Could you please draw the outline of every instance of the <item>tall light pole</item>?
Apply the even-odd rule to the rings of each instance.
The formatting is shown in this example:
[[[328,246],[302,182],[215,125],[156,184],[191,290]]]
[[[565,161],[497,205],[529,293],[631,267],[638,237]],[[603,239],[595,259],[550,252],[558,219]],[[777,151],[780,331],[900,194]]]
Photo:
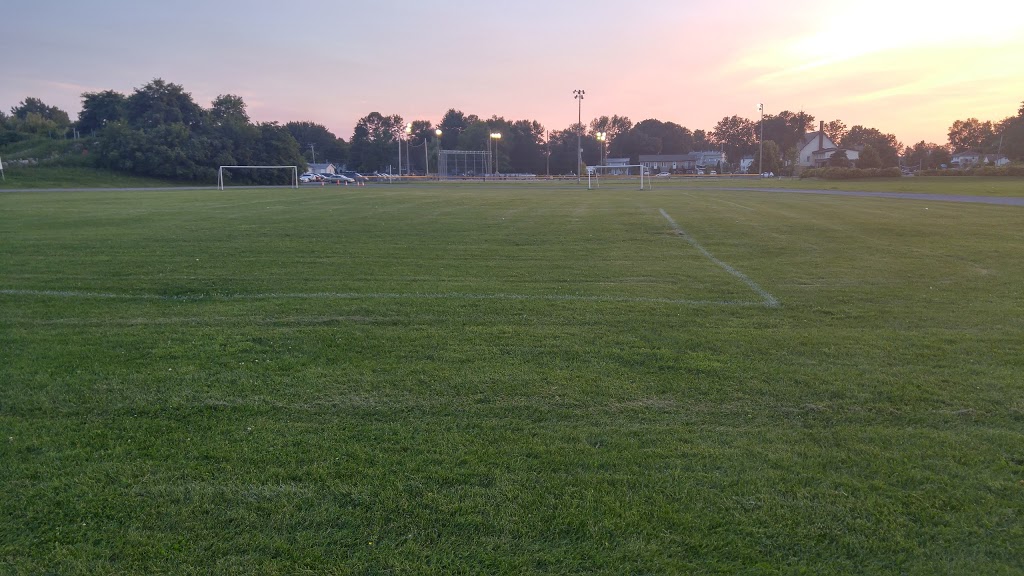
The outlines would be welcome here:
[[[316,164],[315,151],[314,144],[311,143],[310,145],[312,156],[313,162],[311,162],[315,165]]]
[[[490,139],[494,141],[494,173],[496,176],[499,172],[498,165],[498,158],[497,149],[498,143],[502,136],[500,132],[494,132],[490,134]]]
[[[578,163],[577,166],[577,171],[578,183],[581,183],[582,158],[581,135],[582,131],[581,110],[581,105],[585,94],[585,90],[579,89],[574,90],[574,99],[577,99],[578,103],[578,116],[577,133],[578,137],[577,152]]]
[[[435,133],[437,142],[438,154],[438,163],[437,167],[438,171],[438,180],[440,180],[440,173],[441,167],[440,163],[441,153],[441,144],[440,139],[442,135],[443,131],[439,128],[435,129]],[[429,169],[427,172],[429,176]]]
[[[600,143],[599,163],[603,166],[605,161],[604,158],[605,144],[607,137],[607,132],[596,132],[596,138]]]
[[[758,107],[760,114],[760,126],[759,149],[759,174],[763,174],[763,120],[763,103],[759,103]]]
[[[546,175],[550,180],[550,158],[551,154],[550,141],[550,129],[546,134]]]
[[[412,127],[411,123],[407,123],[404,130],[405,138],[407,142],[411,140]],[[402,142],[400,137],[399,146],[399,175],[400,177],[402,172],[401,161],[401,146]],[[410,163],[409,154],[407,154],[407,165]],[[406,174],[409,174],[409,170],[410,166],[407,166]]]

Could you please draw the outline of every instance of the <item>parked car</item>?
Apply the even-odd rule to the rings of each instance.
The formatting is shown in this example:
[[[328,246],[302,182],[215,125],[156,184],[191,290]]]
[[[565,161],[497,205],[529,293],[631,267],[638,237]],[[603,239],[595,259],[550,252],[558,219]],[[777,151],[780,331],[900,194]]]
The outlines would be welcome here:
[[[661,172],[657,174],[656,173],[656,177],[669,177],[671,173],[667,172]]]
[[[359,183],[367,182],[369,179],[365,176],[362,175],[357,172],[353,171],[342,171],[341,174]]]
[[[355,182],[355,180],[346,176],[342,174],[327,174],[329,175],[324,175],[326,184],[327,183],[342,184],[346,184]]]

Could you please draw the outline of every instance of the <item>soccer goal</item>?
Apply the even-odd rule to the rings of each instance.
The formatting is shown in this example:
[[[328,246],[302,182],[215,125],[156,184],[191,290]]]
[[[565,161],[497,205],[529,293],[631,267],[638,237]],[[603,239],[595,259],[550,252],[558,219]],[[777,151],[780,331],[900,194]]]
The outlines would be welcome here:
[[[651,181],[646,168],[640,165],[614,165],[612,166],[597,166],[587,167],[587,175],[588,189],[592,189],[604,187],[616,187],[630,189],[636,188],[642,190],[651,189]]]
[[[230,166],[227,165],[219,167],[218,174],[218,189],[225,190],[225,170],[233,171],[250,170],[269,170],[286,171],[289,181],[289,187],[298,188],[299,181],[298,178],[297,166]],[[282,176],[278,175],[273,175],[269,178],[263,179],[255,178],[253,174],[245,185],[277,185],[284,180]],[[230,181],[232,172],[227,175]]]

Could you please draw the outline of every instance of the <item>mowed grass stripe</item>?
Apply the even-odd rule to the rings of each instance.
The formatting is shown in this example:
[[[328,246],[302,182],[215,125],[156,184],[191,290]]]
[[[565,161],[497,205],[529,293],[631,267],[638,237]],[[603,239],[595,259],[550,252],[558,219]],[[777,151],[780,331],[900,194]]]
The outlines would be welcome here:
[[[540,301],[649,303],[703,306],[750,306],[760,304],[754,301],[683,300],[666,298],[636,298],[607,296],[551,295],[504,294],[424,293],[341,293],[331,292],[307,293],[220,294],[203,294],[172,296],[151,294],[121,294],[74,291],[0,289],[0,295],[36,297],[138,300],[190,301],[205,300],[250,300],[295,299],[301,300],[362,299],[384,299],[401,300],[405,299],[470,300],[536,300]]]

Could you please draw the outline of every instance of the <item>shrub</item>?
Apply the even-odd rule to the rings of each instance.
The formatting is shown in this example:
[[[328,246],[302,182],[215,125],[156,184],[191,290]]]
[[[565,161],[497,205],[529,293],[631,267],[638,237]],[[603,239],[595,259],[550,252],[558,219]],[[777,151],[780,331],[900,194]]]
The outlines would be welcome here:
[[[831,167],[824,167],[805,170],[800,174],[800,178],[821,178],[831,180],[843,180],[867,178],[893,178],[902,176],[899,168],[869,168],[865,169],[853,168]]]
[[[980,166],[962,170],[958,169],[933,170],[921,171],[920,174],[924,176],[945,176],[949,177],[962,176],[997,177],[1003,177],[1024,176],[1024,164],[1013,163],[999,167],[989,166]]]

